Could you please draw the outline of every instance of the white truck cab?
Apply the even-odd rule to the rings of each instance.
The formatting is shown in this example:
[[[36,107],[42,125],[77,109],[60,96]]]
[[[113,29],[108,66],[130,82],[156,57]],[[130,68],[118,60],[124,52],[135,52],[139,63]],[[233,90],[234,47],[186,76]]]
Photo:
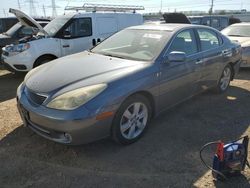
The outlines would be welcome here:
[[[130,26],[139,25],[143,23],[143,18],[141,14],[135,13],[135,10],[142,10],[143,7],[136,6],[124,9],[126,11],[122,11],[120,7],[117,12],[116,8],[106,10],[102,8],[100,13],[96,7],[95,7],[94,11],[90,11],[73,13],[56,17],[56,18],[43,28],[32,18],[28,16],[24,13],[18,10],[10,9],[10,12],[14,14],[23,25],[35,27],[39,29],[39,33],[35,36],[31,36],[20,40],[18,44],[9,45],[3,48],[2,58],[2,62],[8,70],[16,72],[27,72],[33,68],[57,58],[86,50],[94,46],[98,43],[116,32]],[[133,10],[133,12],[127,12],[127,10]]]

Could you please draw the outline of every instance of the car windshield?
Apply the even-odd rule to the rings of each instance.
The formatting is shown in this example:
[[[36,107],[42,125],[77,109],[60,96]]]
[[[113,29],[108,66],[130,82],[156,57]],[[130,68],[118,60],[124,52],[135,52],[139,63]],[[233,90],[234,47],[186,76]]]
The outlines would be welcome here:
[[[18,29],[22,27],[21,23],[17,22],[19,23],[17,23],[13,26],[7,31],[6,32],[5,34],[9,36],[13,36],[16,32]]]
[[[58,17],[54,19],[45,26],[44,29],[48,34],[48,35],[52,37],[71,19],[71,17]],[[38,35],[41,34],[39,31]]]
[[[248,37],[250,37],[250,25],[236,25],[238,26],[234,25],[236,26],[231,26],[227,28],[225,28],[222,32],[224,35],[231,36]]]
[[[170,36],[170,32],[166,31],[158,30],[148,30],[130,29],[126,29],[117,33],[104,41],[97,46],[92,49],[91,52],[109,56],[127,59],[137,60],[144,61],[150,61],[157,57],[164,47]]]

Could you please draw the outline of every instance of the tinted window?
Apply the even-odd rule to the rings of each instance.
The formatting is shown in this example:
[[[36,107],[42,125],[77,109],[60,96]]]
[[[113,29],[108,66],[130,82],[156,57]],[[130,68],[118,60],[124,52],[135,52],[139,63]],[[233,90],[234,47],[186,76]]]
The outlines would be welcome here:
[[[221,18],[221,27],[224,28],[228,26],[228,19],[226,18]]]
[[[74,19],[72,23],[65,29],[66,32],[67,30],[70,34],[72,38],[82,37],[91,36],[92,34],[92,27],[91,18],[80,18],[78,19]]]
[[[201,23],[201,18],[189,18],[192,24],[195,24],[200,25]]]
[[[211,21],[211,27],[215,28],[219,28],[220,26],[219,19],[217,18],[212,18]]]
[[[187,31],[183,31],[176,36],[172,43],[170,47],[169,52],[170,54],[172,51],[176,51],[185,52],[187,56],[195,53],[198,51],[193,31],[191,30],[185,30]]]
[[[210,18],[208,18],[204,17],[202,20],[202,25],[210,26],[211,23]]]
[[[201,47],[202,51],[203,51],[215,48],[219,46],[219,40],[216,33],[212,31],[205,29],[197,29],[199,37],[200,37],[201,45]]]

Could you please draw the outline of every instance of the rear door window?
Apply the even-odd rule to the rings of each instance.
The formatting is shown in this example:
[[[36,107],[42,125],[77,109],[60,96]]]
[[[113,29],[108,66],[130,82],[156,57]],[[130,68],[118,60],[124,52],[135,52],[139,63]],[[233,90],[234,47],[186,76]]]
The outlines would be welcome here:
[[[169,53],[173,52],[171,51],[176,51],[185,52],[187,56],[188,55],[191,55],[198,52],[198,50],[195,38],[193,31],[194,30],[185,30],[181,32],[175,37],[175,38],[172,43],[169,49]]]
[[[217,47],[219,47],[220,43],[216,33],[214,31],[206,29],[197,29],[198,34],[200,39],[201,45],[201,50],[204,51],[216,48]]]

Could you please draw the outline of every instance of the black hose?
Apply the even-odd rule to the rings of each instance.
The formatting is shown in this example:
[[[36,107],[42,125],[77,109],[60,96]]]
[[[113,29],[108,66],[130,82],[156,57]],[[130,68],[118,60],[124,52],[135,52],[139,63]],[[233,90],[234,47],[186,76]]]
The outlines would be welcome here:
[[[200,152],[200,158],[203,164],[209,169],[222,177],[226,180],[228,179],[224,174],[219,171],[212,168],[211,166],[207,165],[202,156],[202,153],[205,148],[211,145],[213,145],[221,143],[220,141],[216,141],[214,142],[210,142],[206,144],[201,148],[199,154]]]
[[[220,141],[213,141],[215,142],[210,142],[206,144],[203,146],[202,147],[200,150],[200,158],[203,164],[209,169],[222,177],[226,180],[228,179],[224,174],[219,171],[212,168],[211,166],[207,165],[202,156],[202,153],[205,148],[211,145],[219,144],[222,142]],[[246,137],[248,136],[244,136],[236,140],[232,141],[230,142],[233,143],[234,143],[240,140],[245,138]],[[248,162],[246,158],[246,165],[250,168],[249,162]]]

